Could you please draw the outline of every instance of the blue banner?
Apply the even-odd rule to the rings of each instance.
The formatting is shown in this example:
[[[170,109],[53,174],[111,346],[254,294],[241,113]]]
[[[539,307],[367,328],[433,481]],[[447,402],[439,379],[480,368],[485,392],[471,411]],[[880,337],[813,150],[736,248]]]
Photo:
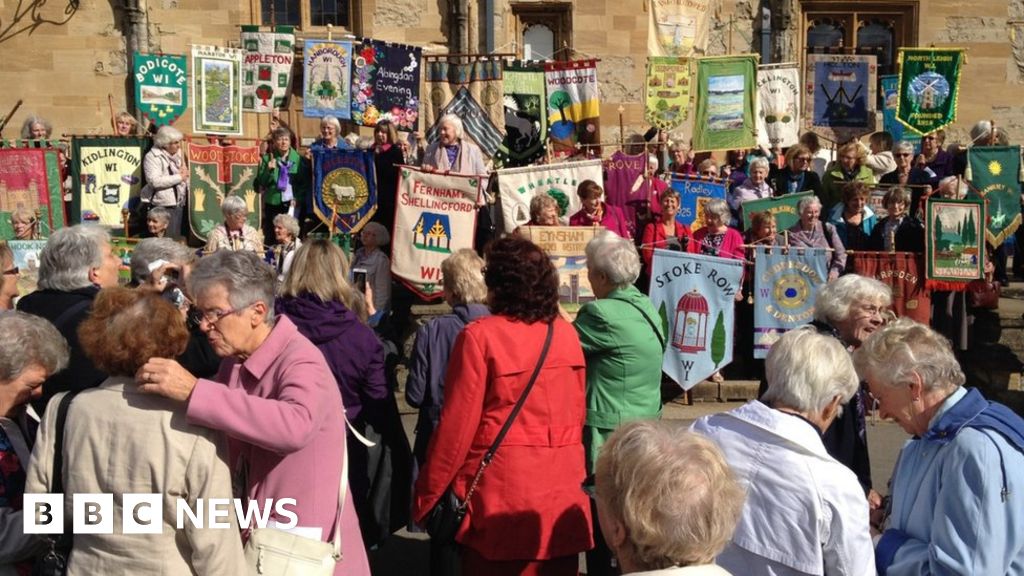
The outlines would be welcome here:
[[[678,221],[690,227],[693,232],[704,227],[703,208],[706,203],[714,199],[726,199],[726,184],[707,180],[677,176],[672,176],[671,187],[680,194],[680,207],[676,217]]]
[[[892,135],[894,143],[905,140],[913,144],[919,150],[921,136],[905,129],[904,125],[896,119],[896,112],[899,95],[899,75],[888,75],[879,77],[883,107],[883,129]]]
[[[348,233],[358,231],[373,215],[377,209],[377,192],[375,186],[373,155],[370,150],[354,150],[320,149],[313,151],[313,170],[314,174],[313,201],[314,212],[331,230]]]
[[[781,247],[759,247],[755,248],[754,305],[754,357],[764,359],[777,339],[787,331],[809,323],[813,318],[815,296],[818,289],[827,279],[828,250],[823,248],[790,248],[787,255]]]
[[[318,117],[333,116],[340,120],[347,120],[351,118],[351,99],[352,43],[348,41],[306,40],[304,44],[303,97],[303,112],[305,117]]]
[[[744,263],[740,260],[660,250],[654,250],[650,289],[650,297],[660,316],[669,338],[663,360],[663,370],[684,389],[688,390],[731,362],[733,356],[734,302],[739,292]]]

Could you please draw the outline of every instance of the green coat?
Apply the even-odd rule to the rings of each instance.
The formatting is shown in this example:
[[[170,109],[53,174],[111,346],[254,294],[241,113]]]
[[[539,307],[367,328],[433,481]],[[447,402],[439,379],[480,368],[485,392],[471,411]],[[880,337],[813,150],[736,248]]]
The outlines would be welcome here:
[[[269,168],[269,160],[279,158],[276,152],[270,152],[261,157],[254,184],[258,192],[263,193],[263,204],[278,206],[282,204],[282,190],[278,189],[277,185],[280,167]],[[286,161],[292,163],[289,173],[291,174],[290,181],[294,198],[297,206],[303,207],[309,191],[309,166],[295,149],[289,149]]]
[[[821,217],[822,221],[826,221],[833,207],[837,204],[842,203],[843,197],[843,187],[847,182],[844,177],[840,164],[837,160],[827,170],[822,181],[822,194],[818,197],[822,204]],[[875,184],[876,180],[873,172],[867,165],[862,165],[854,176],[853,181],[863,182],[869,185]]]
[[[574,323],[585,355],[587,412],[584,436],[588,474],[593,473],[597,457],[608,436],[622,423],[633,420],[659,419],[661,411],[661,369],[666,335],[659,316],[648,297],[634,287],[613,290],[607,297],[587,303],[579,311]]]

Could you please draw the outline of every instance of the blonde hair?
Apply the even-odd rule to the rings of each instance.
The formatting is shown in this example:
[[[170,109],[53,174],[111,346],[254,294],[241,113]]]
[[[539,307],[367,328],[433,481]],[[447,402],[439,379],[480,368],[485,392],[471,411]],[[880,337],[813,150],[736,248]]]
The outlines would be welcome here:
[[[483,275],[484,260],[471,249],[466,248],[458,250],[442,262],[441,266],[444,292],[449,295],[450,301],[457,304],[483,303],[488,295]]]
[[[349,263],[341,249],[329,241],[322,239],[314,239],[306,242],[296,251],[290,268],[281,287],[281,296],[297,297],[304,293],[313,294],[325,302],[338,301],[354,312],[364,323],[367,318],[366,306],[362,295],[358,294],[347,279],[349,274]]]
[[[866,151],[856,142],[850,142],[840,147],[837,151],[837,156],[842,157],[851,151],[857,158],[857,165],[862,165],[866,158]]]

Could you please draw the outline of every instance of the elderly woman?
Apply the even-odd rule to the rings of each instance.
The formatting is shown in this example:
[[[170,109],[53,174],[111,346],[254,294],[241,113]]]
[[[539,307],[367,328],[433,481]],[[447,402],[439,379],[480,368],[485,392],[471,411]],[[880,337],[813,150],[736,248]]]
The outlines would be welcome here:
[[[598,454],[607,439],[619,424],[630,420],[659,418],[661,411],[661,364],[649,360],[662,356],[667,339],[660,317],[648,298],[633,285],[640,273],[640,260],[633,242],[605,230],[592,239],[586,246],[587,274],[595,299],[581,306],[574,323],[587,364],[586,377],[587,417],[583,435],[588,474],[593,474]],[[601,540],[599,527],[594,524],[596,548],[587,554],[588,574],[610,574],[614,572],[610,553]]]
[[[172,214],[169,210],[163,207],[153,207],[146,214],[147,237],[154,238],[163,238],[167,235],[171,220]]]
[[[464,137],[464,130],[462,120],[454,114],[446,114],[439,119],[438,139],[427,147],[424,155],[422,169],[429,171],[452,172],[464,174],[487,174],[486,165],[481,150],[474,143]]]
[[[122,110],[115,115],[114,120],[114,135],[120,137],[133,137],[138,135],[138,122],[134,116],[126,111]]]
[[[341,139],[341,126],[339,120],[333,116],[324,116],[320,121],[319,127],[320,135],[309,147],[308,151],[339,149],[350,149],[348,143]]]
[[[305,161],[292,146],[292,133],[288,128],[281,126],[271,132],[272,145],[268,153],[262,156],[254,182],[254,187],[261,193],[263,201],[263,227],[264,243],[268,245],[273,244],[274,236],[273,225],[274,217],[280,214],[289,213],[299,219],[307,213],[306,203],[309,198],[309,168]]]
[[[399,144],[398,133],[394,124],[387,119],[378,123],[374,128],[374,143],[373,147],[375,172],[377,185],[378,208],[374,216],[374,221],[380,222],[389,232],[393,232],[396,205],[395,201],[397,193],[398,179],[398,166],[405,163],[405,155]]]
[[[788,149],[785,155],[785,167],[775,173],[773,180],[775,195],[781,195],[811,191],[819,197],[822,193],[822,186],[820,178],[813,168],[814,156],[808,147],[802,144],[796,144]]]
[[[585,474],[582,432],[585,421],[585,365],[576,331],[558,316],[558,274],[545,251],[518,235],[498,239],[489,246],[484,274],[492,316],[481,318],[466,327],[456,340],[445,380],[445,398],[440,422],[430,443],[426,464],[417,480],[412,517],[421,524],[449,486],[462,501],[468,500],[468,513],[455,538],[462,546],[463,574],[531,574],[574,575],[578,573],[579,553],[592,547],[590,509],[581,487]],[[522,405],[490,464],[478,475],[484,456],[521,398]],[[475,488],[467,499],[471,483]]]
[[[849,355],[840,342],[807,326],[786,332],[773,345],[766,360],[768,388],[762,398],[728,412],[702,417],[692,427],[716,442],[748,495],[736,531],[725,551],[717,557],[717,564],[736,575],[827,574],[875,575],[870,529],[868,504],[854,474],[827,453],[820,437],[858,388],[858,380]]]
[[[845,271],[846,263],[846,251],[833,224],[821,222],[820,217],[822,206],[820,201],[815,195],[799,200],[797,207],[800,218],[786,233],[788,245],[794,247],[817,248],[831,249],[828,268],[828,281],[832,281]]]
[[[40,236],[38,228],[39,223],[36,212],[25,207],[17,207],[10,213],[10,221],[14,234],[14,240],[32,240],[39,239]]]
[[[181,237],[184,208],[188,194],[188,177],[181,149],[183,134],[174,127],[168,125],[161,127],[153,138],[153,146],[144,158],[143,167],[147,183],[140,192],[140,199],[146,211],[151,207],[163,207],[171,214],[167,235],[176,238]]]
[[[156,534],[124,534],[120,531],[104,534],[75,534],[68,568],[68,574],[135,573],[246,574],[235,514],[229,513],[226,520],[234,529],[176,529],[176,507],[181,499],[194,511],[210,498],[232,498],[231,474],[226,463],[227,441],[221,434],[203,427],[186,423],[181,404],[144,393],[134,381],[134,374],[151,356],[168,358],[183,352],[188,336],[183,317],[158,295],[124,288],[113,288],[101,291],[88,318],[78,327],[82,347],[96,365],[111,376],[97,388],[54,398],[55,403],[68,402],[63,451],[63,492],[68,494],[101,493],[114,494],[114,510],[109,512],[118,519],[133,512],[125,507],[127,494],[143,491],[162,494],[162,522]],[[50,492],[53,485],[57,409],[46,411],[25,485],[28,492]],[[66,498],[66,515],[71,513],[71,500]]]
[[[891,482],[891,516],[875,550],[877,573],[892,576],[927,574],[1017,574],[1024,563],[1024,544],[1019,536],[1024,530],[1024,420],[1003,405],[986,400],[978,390],[964,388],[966,378],[946,338],[929,328],[908,319],[897,320],[876,333],[853,355],[860,375],[866,379],[883,417],[893,418],[912,438],[902,449]]]
[[[908,212],[911,202],[911,193],[904,187],[893,187],[883,196],[883,205],[887,211],[887,216],[879,221],[873,229],[870,239],[871,249],[879,251],[902,251],[918,253],[924,253],[925,230],[922,222],[916,217]]]
[[[221,210],[224,217],[224,223],[214,228],[209,234],[204,252],[211,253],[221,250],[240,251],[250,251],[262,255],[264,251],[263,237],[261,233],[247,223],[249,210],[245,200],[241,196],[229,195],[222,201]]]
[[[13,309],[14,305],[14,299],[19,296],[18,281],[20,277],[20,271],[18,267],[14,265],[14,256],[12,251],[6,241],[0,241],[0,311]]]
[[[871,235],[878,218],[867,204],[870,193],[868,185],[861,182],[849,182],[843,188],[843,202],[835,206],[829,216],[829,223],[834,226],[840,240],[845,249],[858,251],[871,249],[870,244]]]
[[[747,201],[773,197],[773,191],[769,185],[767,180],[770,164],[767,158],[757,157],[751,160],[749,167],[749,176],[739,185],[733,188],[728,195],[728,204],[737,221],[742,222],[742,204]]]
[[[527,225],[530,226],[559,226],[559,207],[557,201],[552,197],[545,193],[538,193],[531,199],[530,206],[530,220]]]
[[[335,534],[346,432],[341,394],[323,354],[300,333],[288,316],[276,317],[274,309],[276,272],[252,252],[220,251],[199,260],[188,281],[201,315],[201,325],[218,355],[225,359],[215,380],[198,379],[173,360],[152,357],[136,374],[142,389],[185,404],[188,422],[223,432],[238,443],[230,467],[245,474],[241,492],[260,505],[283,498],[294,498],[297,527],[305,536],[328,542],[340,537],[343,559],[335,565],[335,575],[369,575],[369,569],[350,492],[347,496],[340,520],[340,532]],[[289,521],[271,513],[274,522]]]
[[[357,269],[365,271],[367,284],[372,288],[373,306],[375,313],[369,317],[368,322],[371,327],[375,327],[388,315],[391,305],[391,285],[392,281],[390,260],[382,248],[388,245],[390,241],[390,236],[386,228],[378,222],[368,222],[360,233],[361,247],[356,250],[352,259],[352,270]]]
[[[725,200],[718,199],[712,199],[703,206],[704,226],[696,231],[688,248],[688,252],[744,260],[743,236],[736,230],[727,226],[730,213],[729,207]]]
[[[296,251],[301,247],[302,243],[299,238],[300,226],[296,218],[288,214],[280,214],[274,217],[274,233],[276,242],[273,248],[274,262],[278,272],[278,281],[283,281],[289,270]]]
[[[874,174],[870,168],[864,164],[866,157],[866,151],[856,142],[850,142],[838,148],[838,162],[834,163],[827,171],[822,181],[822,191],[819,197],[822,208],[828,215],[835,205],[840,203],[842,196],[842,188],[846,183],[856,181],[874,185],[876,181]]]
[[[885,320],[884,316],[892,301],[891,291],[888,287],[877,280],[849,273],[833,282],[819,288],[815,301],[813,325],[820,331],[836,338],[848,349],[856,349],[873,333],[881,327]],[[870,502],[873,507],[880,503],[880,498],[873,490],[865,418],[867,402],[863,394],[856,394],[846,406],[834,424],[826,430],[823,440],[829,454],[845,465],[855,473],[865,492],[869,494]]]
[[[645,276],[649,277],[655,249],[666,249],[678,251],[688,251],[693,239],[693,234],[688,226],[678,221],[676,217],[680,206],[679,193],[672,189],[668,189],[661,195],[661,209],[658,221],[649,223],[644,227],[641,245]]]
[[[697,167],[697,177],[701,179],[710,179],[717,180],[719,177],[719,167],[713,158],[708,158],[700,162],[700,163]]]
[[[687,176],[691,176],[697,173],[697,166],[695,162],[695,154],[690,145],[681,139],[675,141],[670,145],[671,161],[669,168],[672,173]]]
[[[42,140],[50,138],[53,130],[52,125],[49,121],[42,117],[31,113],[23,122],[21,127],[20,136],[22,140]]]
[[[24,313],[14,312],[0,315],[0,459],[4,464],[0,469],[0,486],[4,487],[0,501],[0,532],[3,536],[0,547],[0,574],[11,576],[29,573],[33,564],[32,557],[44,551],[37,536],[23,533],[22,499],[25,491],[26,472],[36,439],[37,417],[27,409],[29,401],[40,396],[44,380],[50,375],[61,370],[67,365],[69,353],[66,341],[47,320]]]
[[[935,183],[948,176],[954,175],[954,156],[943,149],[945,142],[946,134],[943,129],[938,131],[922,136],[920,153],[915,160],[915,165],[920,168],[926,169],[932,174],[931,181]]]
[[[597,462],[596,481],[597,508],[605,539],[617,558],[623,574],[635,573],[653,576],[728,576],[729,572],[713,563],[731,539],[743,506],[744,494],[721,452],[714,443],[699,434],[679,431],[675,425],[665,422],[640,421],[624,424],[610,437]]]
[[[625,238],[632,238],[625,214],[620,207],[610,205],[603,201],[604,190],[599,184],[592,180],[585,180],[577,186],[577,192],[582,204],[582,209],[569,217],[569,226],[601,226]]]
[[[931,177],[926,169],[914,165],[915,148],[911,142],[901,141],[894,147],[894,158],[896,162],[896,169],[881,178],[879,183],[911,187],[912,197],[910,208],[915,213],[923,208],[921,197],[926,195],[927,188],[923,188],[941,179]]]

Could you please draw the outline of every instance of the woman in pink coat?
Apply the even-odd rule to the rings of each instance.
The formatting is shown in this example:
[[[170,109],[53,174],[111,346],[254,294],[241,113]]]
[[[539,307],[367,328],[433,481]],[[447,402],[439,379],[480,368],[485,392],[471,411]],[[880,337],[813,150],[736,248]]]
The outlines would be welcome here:
[[[605,193],[600,185],[592,180],[585,180],[578,185],[577,193],[582,203],[582,209],[570,216],[569,226],[602,226],[624,238],[632,238],[625,214],[621,208],[609,205],[601,199]]]
[[[200,324],[216,353],[225,359],[215,380],[197,379],[173,360],[152,358],[135,375],[143,390],[186,402],[188,422],[224,432],[230,439],[230,468],[245,492],[239,496],[260,502],[290,498],[296,501],[291,509],[299,519],[293,533],[328,542],[333,541],[346,432],[340,391],[321,353],[297,329],[287,317],[274,317],[276,271],[251,252],[219,251],[198,261],[188,280],[202,318]],[[370,575],[355,509],[350,494],[346,499],[341,521],[342,561],[336,565],[335,576]],[[271,522],[288,523],[290,519],[271,513]]]

